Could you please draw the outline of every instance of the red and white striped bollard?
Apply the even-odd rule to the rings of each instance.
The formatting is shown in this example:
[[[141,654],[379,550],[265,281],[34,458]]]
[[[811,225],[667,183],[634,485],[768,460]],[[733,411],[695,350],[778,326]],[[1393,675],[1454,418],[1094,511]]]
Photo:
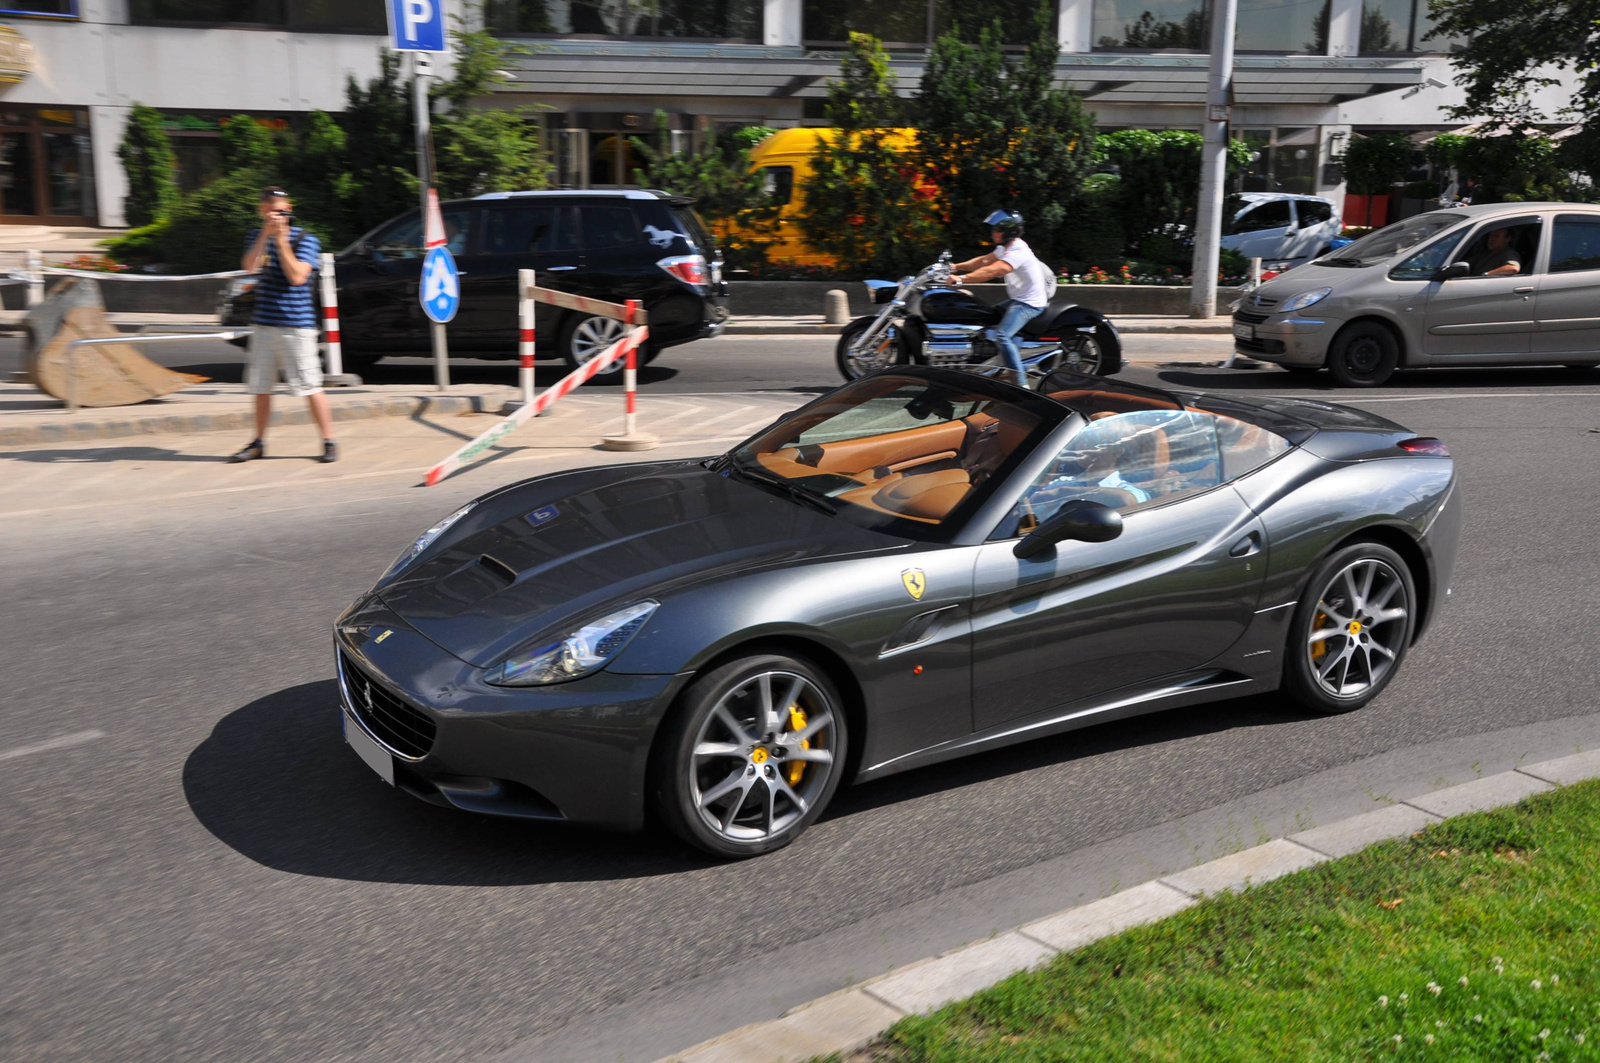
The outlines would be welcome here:
[[[329,386],[360,385],[360,377],[344,373],[342,362],[342,345],[337,303],[337,290],[334,257],[331,253],[322,253],[320,257],[319,282],[322,305],[323,327],[327,358],[327,370],[324,376],[324,385]]]
[[[652,435],[637,433],[636,424],[637,346],[629,346],[625,352],[624,373],[625,403],[624,430],[623,435],[602,437],[603,449],[625,451],[637,451],[653,449],[659,445],[657,438]],[[630,330],[635,326],[639,305],[637,300],[630,299],[625,302],[626,310],[623,320],[625,326]]]
[[[531,269],[518,269],[519,308],[519,339],[521,403],[530,406],[535,400],[535,366],[536,332],[535,302],[531,293],[535,285],[535,271]]]

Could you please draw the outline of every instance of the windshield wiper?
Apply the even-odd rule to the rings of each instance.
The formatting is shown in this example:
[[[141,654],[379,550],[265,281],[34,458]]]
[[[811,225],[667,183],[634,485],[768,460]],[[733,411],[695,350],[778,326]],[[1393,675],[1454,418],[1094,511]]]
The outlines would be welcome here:
[[[762,484],[779,490],[796,502],[810,506],[829,515],[836,515],[838,511],[837,506],[825,498],[804,489],[778,476],[745,468],[736,462],[729,462],[728,472],[747,482]]]

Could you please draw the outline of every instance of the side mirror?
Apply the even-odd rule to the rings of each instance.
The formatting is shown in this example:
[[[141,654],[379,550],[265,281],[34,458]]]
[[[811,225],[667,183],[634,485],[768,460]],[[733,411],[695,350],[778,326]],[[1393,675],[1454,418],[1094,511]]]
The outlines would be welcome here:
[[[1470,263],[1463,261],[1456,261],[1440,269],[1435,275],[1435,279],[1441,281],[1456,278],[1461,278],[1470,275]]]
[[[1069,540],[1092,542],[1105,542],[1117,538],[1123,530],[1122,518],[1116,510],[1102,503],[1081,499],[1065,503],[1054,515],[1016,543],[1013,549],[1014,556],[1026,560],[1047,553],[1059,542]]]

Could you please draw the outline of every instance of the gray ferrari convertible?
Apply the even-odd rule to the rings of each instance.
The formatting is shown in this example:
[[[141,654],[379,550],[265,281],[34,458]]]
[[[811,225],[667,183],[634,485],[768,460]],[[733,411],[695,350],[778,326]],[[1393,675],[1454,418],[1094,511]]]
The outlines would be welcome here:
[[[1385,689],[1446,595],[1462,519],[1454,465],[1444,444],[1362,411],[1314,401],[1181,395],[1060,371],[1030,390],[968,372],[906,366],[863,377],[793,412],[717,458],[589,468],[539,477],[494,490],[431,526],[335,624],[345,740],[387,782],[429,802],[478,812],[636,829],[654,817],[696,847],[732,857],[787,845],[823,812],[838,786],[1099,722],[1276,689],[1301,708],[1332,714],[1358,709]]]

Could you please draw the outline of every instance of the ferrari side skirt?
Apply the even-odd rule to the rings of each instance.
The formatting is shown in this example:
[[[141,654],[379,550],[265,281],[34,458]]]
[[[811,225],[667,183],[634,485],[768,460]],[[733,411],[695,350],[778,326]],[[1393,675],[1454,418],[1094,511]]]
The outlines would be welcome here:
[[[855,781],[865,781],[979,752],[1147,713],[1239,696],[1271,688],[1276,685],[1233,672],[1210,669],[1201,672],[1166,677],[1156,685],[1112,691],[1105,700],[1088,703],[1080,702],[1026,721],[1014,721],[862,768]]]

